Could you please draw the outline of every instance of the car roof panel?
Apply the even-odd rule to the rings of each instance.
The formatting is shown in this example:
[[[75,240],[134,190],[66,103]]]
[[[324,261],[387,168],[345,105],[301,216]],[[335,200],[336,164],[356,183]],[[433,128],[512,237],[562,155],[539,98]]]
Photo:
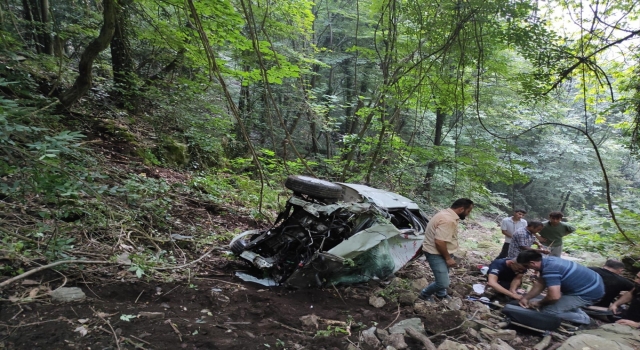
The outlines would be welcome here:
[[[419,210],[419,206],[415,202],[408,198],[395,193],[384,190],[373,188],[365,185],[346,183],[337,183],[340,185],[354,191],[364,198],[380,207],[388,209],[401,208],[414,209]],[[345,200],[353,200],[354,195],[347,192],[345,194]]]

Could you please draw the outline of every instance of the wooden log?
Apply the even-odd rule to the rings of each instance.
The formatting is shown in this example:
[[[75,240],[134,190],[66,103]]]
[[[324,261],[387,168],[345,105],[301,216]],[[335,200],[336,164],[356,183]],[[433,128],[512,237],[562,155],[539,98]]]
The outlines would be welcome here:
[[[413,338],[417,340],[423,344],[425,350],[435,350],[437,349],[431,340],[424,334],[423,334],[411,327],[407,327],[405,330],[408,335]]]
[[[534,350],[543,350],[550,344],[551,340],[551,335],[545,335],[542,340],[533,347]]]

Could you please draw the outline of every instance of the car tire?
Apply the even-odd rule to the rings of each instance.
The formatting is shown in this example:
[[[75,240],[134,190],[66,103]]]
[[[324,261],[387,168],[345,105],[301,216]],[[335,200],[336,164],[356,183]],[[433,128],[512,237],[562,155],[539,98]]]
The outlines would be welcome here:
[[[307,176],[290,175],[285,182],[285,187],[297,193],[308,195],[312,197],[324,199],[338,199],[342,197],[342,188],[341,186],[331,182]]]
[[[237,256],[239,256],[245,249],[246,244],[244,240],[240,239],[234,242],[233,242],[230,248],[233,254]]]

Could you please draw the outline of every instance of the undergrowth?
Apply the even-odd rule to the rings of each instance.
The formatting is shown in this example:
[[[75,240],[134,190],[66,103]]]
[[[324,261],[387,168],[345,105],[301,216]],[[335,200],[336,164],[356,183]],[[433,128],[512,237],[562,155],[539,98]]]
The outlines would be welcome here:
[[[226,244],[242,225],[239,221],[224,222],[211,220],[211,216],[245,217],[249,219],[272,219],[281,199],[274,179],[264,185],[254,176],[229,174],[219,171],[201,171],[195,175],[183,170],[179,172],[166,167],[149,148],[143,150],[142,157],[114,157],[112,152],[104,151],[111,145],[108,140],[97,138],[89,123],[69,123],[69,117],[55,113],[56,100],[10,99],[0,94],[0,239],[2,243],[0,269],[3,275],[21,274],[32,265],[67,259],[85,259],[111,261],[129,265],[128,272],[139,278],[155,276],[166,280],[171,272],[160,272],[158,268],[189,262],[211,247]],[[0,88],[25,87],[25,82],[12,83],[0,79]],[[202,163],[206,147],[198,147],[199,156],[193,159]],[[123,140],[135,148],[139,140]],[[212,152],[220,152],[219,148],[211,148]]]

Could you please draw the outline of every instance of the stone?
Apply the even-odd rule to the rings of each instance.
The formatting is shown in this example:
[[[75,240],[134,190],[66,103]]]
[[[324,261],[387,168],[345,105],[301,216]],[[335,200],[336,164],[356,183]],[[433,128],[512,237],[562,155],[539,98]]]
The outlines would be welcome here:
[[[470,337],[475,338],[478,336],[478,332],[474,329],[472,328],[468,328],[467,331],[467,335],[468,333]]]
[[[403,280],[401,278],[397,277],[393,277],[388,285],[395,288],[401,286],[403,282]]]
[[[469,349],[466,345],[446,339],[446,340],[439,345],[437,349],[438,350],[467,350]]]
[[[596,329],[580,331],[579,334],[568,339],[559,348],[565,350],[588,347],[592,349],[605,349],[609,350],[636,349],[640,348],[640,330],[631,327],[626,325],[616,324],[605,324]]]
[[[524,342],[523,341],[520,337],[517,337],[513,339],[510,343],[512,345],[520,345]]]
[[[388,345],[389,346],[386,346],[385,350],[398,350],[392,346]]]
[[[614,324],[605,324],[599,327],[601,330],[613,333],[624,335],[630,335],[637,339],[640,339],[640,329],[635,329],[627,325],[618,324],[612,323]],[[590,333],[595,330],[590,330],[588,331],[584,331],[584,333]]]
[[[513,340],[517,337],[517,334],[515,330],[509,329],[501,329],[496,332],[495,337],[503,340],[510,343],[511,344]]]
[[[359,348],[353,344],[350,343],[347,348],[347,350],[359,350]]]
[[[472,329],[476,331],[478,331],[484,327],[483,325],[479,323],[472,320],[466,320],[463,328]]]
[[[398,303],[402,306],[412,306],[418,298],[418,294],[410,291],[403,291],[398,294]]]
[[[376,327],[372,327],[362,332],[362,341],[369,346],[375,349],[377,349],[382,346],[382,345],[378,338],[376,337],[375,333]]]
[[[411,290],[418,293],[422,291],[428,284],[428,282],[426,278],[421,278],[411,281],[410,286]]]
[[[629,346],[619,343],[615,341],[591,334],[578,334],[580,335],[573,336],[566,340],[562,344],[558,349],[561,350],[581,350],[585,349],[628,350],[632,350],[633,348]]]
[[[490,347],[491,350],[514,350],[511,346],[504,341],[500,339],[497,338],[493,340]]]
[[[318,329],[319,325],[318,322],[319,318],[314,314],[310,314],[312,315],[306,315],[299,318],[303,325],[303,328],[313,328]]]
[[[87,297],[81,288],[76,287],[63,287],[55,290],[51,293],[52,301],[67,302],[83,300]]]
[[[496,338],[496,336],[497,332],[488,328],[481,328],[480,330],[480,334],[490,339],[492,339]]]
[[[390,334],[387,339],[383,344],[388,346],[392,346],[394,348],[399,350],[408,348],[408,346],[405,341],[404,339],[404,335],[399,333],[394,333],[396,334]]]
[[[420,318],[410,318],[412,319],[407,319],[400,321],[394,325],[389,329],[389,333],[393,334],[397,333],[401,334],[405,334],[405,328],[411,327],[420,332],[423,333],[425,332],[425,327]]]
[[[472,314],[486,314],[490,313],[491,310],[489,306],[482,303],[478,301],[476,301],[469,303],[468,313]]]
[[[385,304],[386,306],[386,302],[383,297],[371,296],[369,299],[369,304],[374,307],[377,308],[382,308]]]
[[[433,303],[423,302],[416,302],[414,305],[414,311],[416,314],[423,315],[430,314],[434,309],[434,305]]]
[[[139,312],[138,316],[141,317],[152,319],[164,318],[165,317],[165,313],[163,312]]]
[[[453,297],[455,298],[447,299],[443,300],[442,303],[450,310],[460,310],[462,306],[462,300],[458,297]]]
[[[376,336],[384,343],[386,341],[390,334],[389,333],[387,330],[377,328],[375,332]]]

